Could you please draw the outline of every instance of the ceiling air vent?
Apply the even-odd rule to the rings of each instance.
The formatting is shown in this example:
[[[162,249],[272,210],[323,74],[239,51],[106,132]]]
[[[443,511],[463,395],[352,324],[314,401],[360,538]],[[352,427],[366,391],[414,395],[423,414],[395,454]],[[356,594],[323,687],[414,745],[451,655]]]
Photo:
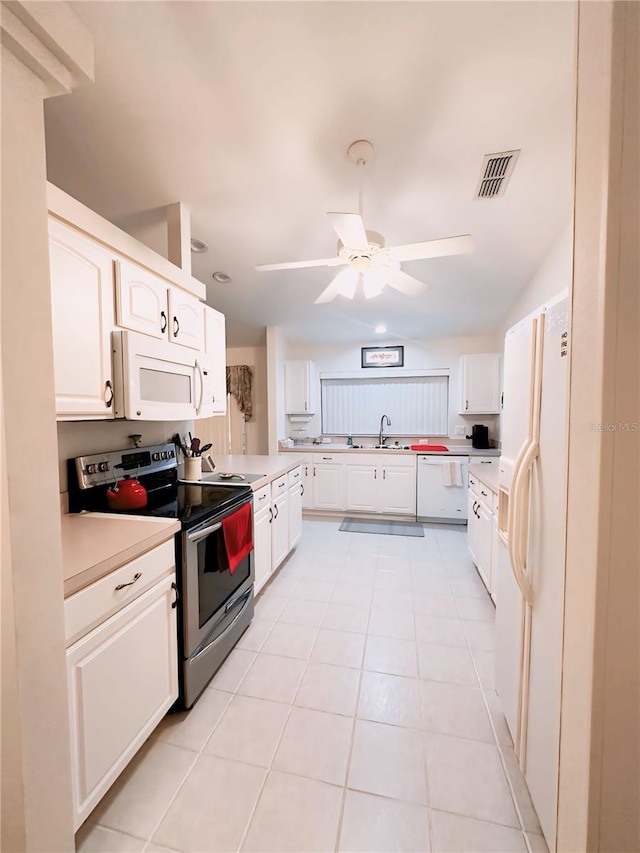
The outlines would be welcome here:
[[[492,198],[503,196],[521,150],[512,150],[503,152],[486,155],[483,162],[481,177],[475,198]]]

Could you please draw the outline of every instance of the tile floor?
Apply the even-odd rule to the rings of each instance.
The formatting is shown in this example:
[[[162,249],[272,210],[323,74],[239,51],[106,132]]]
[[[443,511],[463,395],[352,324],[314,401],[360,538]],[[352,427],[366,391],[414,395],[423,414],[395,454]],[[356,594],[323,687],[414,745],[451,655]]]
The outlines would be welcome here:
[[[493,607],[467,553],[465,527],[425,525],[425,539],[339,532],[337,520],[306,520],[302,542],[257,600],[254,621],[191,713],[168,716],[76,836],[80,853],[142,851],[149,853],[232,851],[431,851],[441,853],[539,853],[546,850],[493,685]]]

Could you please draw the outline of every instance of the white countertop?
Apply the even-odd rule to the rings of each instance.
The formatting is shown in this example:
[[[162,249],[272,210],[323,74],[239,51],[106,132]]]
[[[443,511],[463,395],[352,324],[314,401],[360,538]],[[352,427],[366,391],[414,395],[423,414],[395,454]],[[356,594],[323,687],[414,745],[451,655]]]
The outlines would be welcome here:
[[[428,444],[423,445],[420,450],[394,450],[391,445],[385,448],[364,447],[352,448],[345,444],[331,443],[300,445],[289,448],[282,448],[280,453],[341,453],[358,454],[373,453],[377,454],[388,453],[395,455],[438,455],[493,456],[500,456],[501,451],[497,448],[483,449],[478,449],[465,445],[454,445],[443,442],[443,446],[447,446],[449,451],[438,451],[430,450]]]
[[[153,548],[172,538],[181,529],[179,520],[104,513],[80,513],[76,514],[63,514],[61,519],[62,535],[64,594],[66,598]]]
[[[222,456],[214,455],[210,457],[215,464],[217,472],[230,472],[228,473],[263,475],[261,478],[249,484],[253,491],[257,491],[269,482],[295,468],[301,463],[299,450],[297,455],[285,458],[279,455],[230,455]],[[206,465],[203,464],[203,479],[207,474]],[[241,484],[241,481],[236,481],[236,485]]]
[[[468,474],[481,482],[494,493],[498,495],[499,489],[499,466],[494,464],[485,466],[478,463],[474,464],[470,463],[468,467]]]

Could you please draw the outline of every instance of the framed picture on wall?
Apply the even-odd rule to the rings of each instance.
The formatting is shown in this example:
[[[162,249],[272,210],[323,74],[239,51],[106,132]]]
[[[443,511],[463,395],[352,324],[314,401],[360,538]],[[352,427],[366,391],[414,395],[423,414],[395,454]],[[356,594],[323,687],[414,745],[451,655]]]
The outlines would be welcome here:
[[[388,346],[386,347],[365,347],[361,348],[361,368],[369,368],[404,367],[404,346]]]

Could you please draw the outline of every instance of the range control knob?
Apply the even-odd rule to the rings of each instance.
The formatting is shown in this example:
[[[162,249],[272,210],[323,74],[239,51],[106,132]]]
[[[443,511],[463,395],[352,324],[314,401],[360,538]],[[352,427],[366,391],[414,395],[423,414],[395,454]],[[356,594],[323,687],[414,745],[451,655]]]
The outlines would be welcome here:
[[[174,458],[175,456],[175,452],[172,450],[171,449],[168,453],[170,459]]]
[[[91,463],[86,465],[85,473],[89,475],[93,475],[97,473],[97,465],[93,463]]]
[[[106,472],[110,470],[110,463],[107,461],[103,461],[98,464],[98,471],[102,472]]]
[[[152,460],[155,461],[159,461],[160,459],[160,453],[156,452],[155,451],[152,455]]]
[[[162,451],[164,452],[161,452],[161,459],[165,460],[168,458],[168,454],[166,451]]]

